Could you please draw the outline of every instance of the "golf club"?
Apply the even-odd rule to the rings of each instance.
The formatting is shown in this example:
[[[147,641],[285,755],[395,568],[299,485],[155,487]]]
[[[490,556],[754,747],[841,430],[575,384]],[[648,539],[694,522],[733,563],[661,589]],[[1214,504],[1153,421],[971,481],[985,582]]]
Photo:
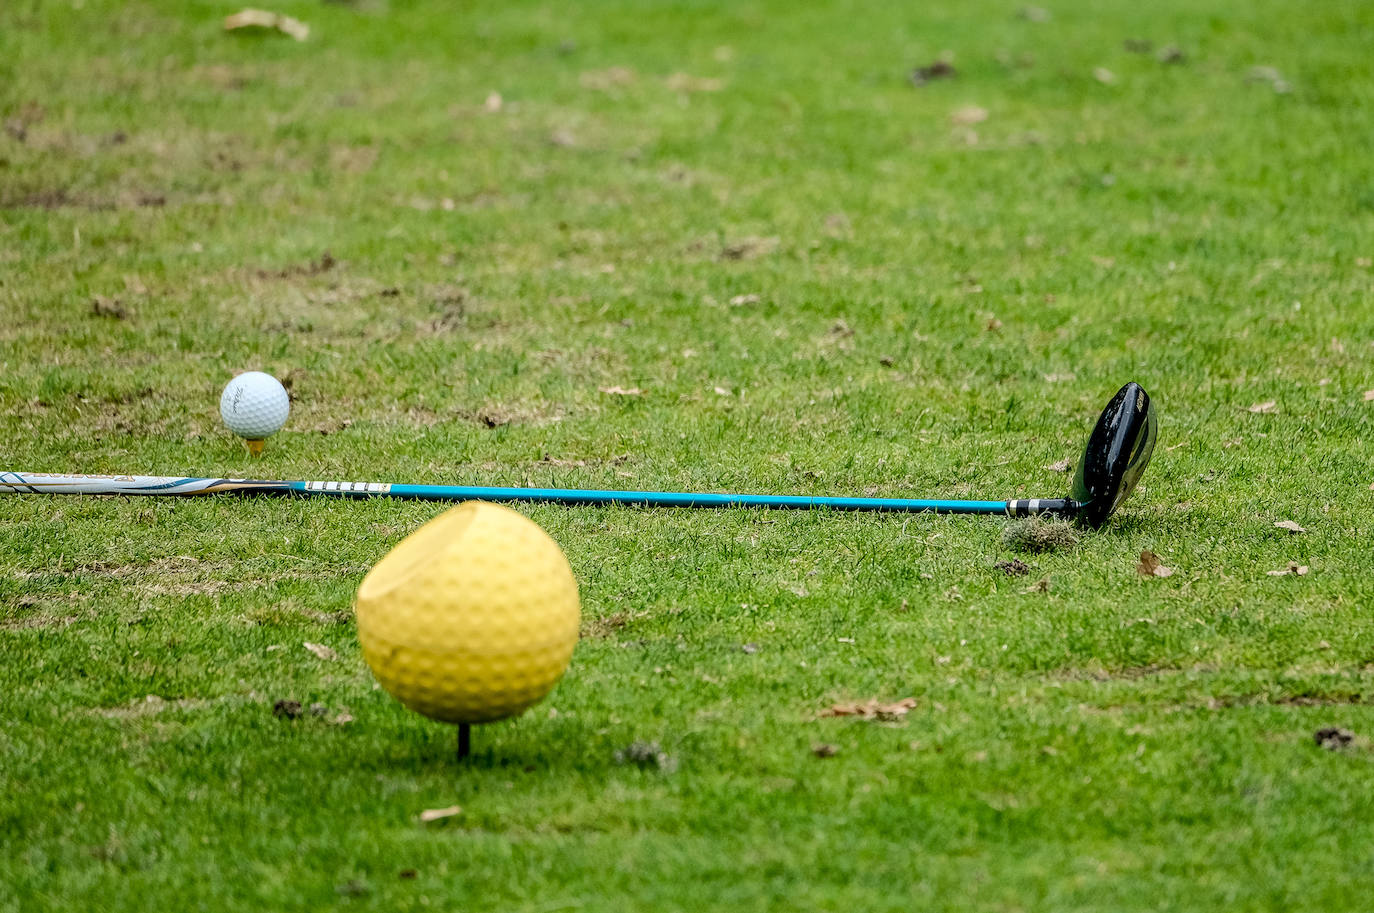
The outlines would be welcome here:
[[[856,497],[832,497],[467,486],[335,481],[279,481],[209,478],[51,474],[0,472],[0,492],[21,493],[184,496],[222,493],[276,495],[301,495],[353,498],[384,497],[435,501],[466,500],[544,502],[577,505],[623,504],[627,505],[701,508],[748,507],[968,514],[1003,514],[1016,517],[1044,514],[1059,516],[1094,528],[1102,526],[1132,491],[1149,462],[1155,442],[1156,424],[1149,395],[1134,381],[1118,391],[1101,414],[1088,441],[1068,498],[998,500],[994,501]]]

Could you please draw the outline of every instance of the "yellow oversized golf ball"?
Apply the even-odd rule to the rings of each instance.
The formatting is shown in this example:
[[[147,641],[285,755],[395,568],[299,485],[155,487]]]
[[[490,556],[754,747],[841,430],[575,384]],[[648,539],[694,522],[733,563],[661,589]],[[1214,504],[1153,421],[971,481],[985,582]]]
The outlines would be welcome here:
[[[489,503],[467,502],[434,518],[402,541],[365,575],[356,597],[357,626],[364,657],[380,684],[405,706],[433,719],[455,723],[481,723],[517,715],[546,695],[565,672],[578,637],[580,610],[576,579],[560,547],[537,524],[512,510]]]

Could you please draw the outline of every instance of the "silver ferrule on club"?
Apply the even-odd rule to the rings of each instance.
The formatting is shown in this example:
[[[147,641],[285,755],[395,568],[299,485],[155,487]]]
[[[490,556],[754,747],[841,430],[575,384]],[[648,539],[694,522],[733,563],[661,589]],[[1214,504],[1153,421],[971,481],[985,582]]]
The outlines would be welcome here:
[[[1005,507],[1006,515],[1010,517],[1025,517],[1049,514],[1069,518],[1073,517],[1080,506],[1075,500],[1062,499],[1024,499],[1008,500]]]

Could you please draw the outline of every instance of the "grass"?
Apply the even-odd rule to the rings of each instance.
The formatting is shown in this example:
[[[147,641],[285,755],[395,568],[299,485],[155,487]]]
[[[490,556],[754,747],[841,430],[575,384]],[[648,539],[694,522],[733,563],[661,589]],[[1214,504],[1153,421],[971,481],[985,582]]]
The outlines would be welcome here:
[[[1124,379],[1144,382],[1161,408],[1160,445],[1143,487],[1109,527],[1009,578],[997,519],[527,508],[563,546],[581,582],[585,635],[557,691],[523,718],[478,729],[471,762],[454,761],[452,730],[409,714],[374,687],[357,645],[349,601],[367,567],[440,507],[408,503],[0,498],[0,910],[369,909],[1324,910],[1347,907],[1374,886],[1374,585],[1371,581],[1374,192],[1374,87],[1367,68],[1374,18],[1360,1],[1058,4],[1041,23],[1012,4],[583,3],[279,2],[314,29],[308,42],[223,35],[224,2],[15,0],[0,8],[0,423],[8,469],[974,497],[1057,496],[1097,409]],[[293,419],[257,465],[217,424],[217,392],[232,373],[255,367],[292,380]],[[911,698],[916,707],[896,722],[818,718],[835,701]],[[914,88],[906,73],[949,50],[958,76]],[[653,741],[672,763],[616,763],[618,750]],[[1333,724],[1357,735],[1344,751],[1318,749],[1312,733]],[[1125,49],[1125,38],[1179,46],[1181,63]],[[277,718],[281,699],[326,705],[328,717]],[[1168,579],[1135,574],[1142,548],[1176,570]],[[421,826],[419,811],[458,804],[461,816]],[[1308,575],[1269,576],[1295,560]],[[987,119],[952,124],[971,105]]]

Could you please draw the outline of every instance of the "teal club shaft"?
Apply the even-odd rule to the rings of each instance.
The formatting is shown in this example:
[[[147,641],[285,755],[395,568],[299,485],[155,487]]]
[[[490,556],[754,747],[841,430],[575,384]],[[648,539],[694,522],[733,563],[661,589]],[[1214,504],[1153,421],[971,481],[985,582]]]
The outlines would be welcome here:
[[[922,512],[961,514],[999,514],[1022,516],[1034,513],[1072,513],[1077,504],[1061,499],[1012,500],[1008,501],[665,492],[328,481],[279,481],[215,478],[56,474],[0,472],[0,493],[129,495],[142,496],[189,496],[221,493],[232,494],[295,495],[361,499],[375,497],[441,501],[471,500],[582,505],[619,505],[695,508],[753,507],[775,509],[823,509],[853,511]]]
[[[440,500],[452,499],[593,505],[619,504],[633,506],[701,508],[750,507],[777,509],[818,509],[905,512],[929,512],[991,514],[1006,513],[1006,501],[990,501],[777,495],[524,488],[518,487],[475,487],[391,484],[390,496]]]

